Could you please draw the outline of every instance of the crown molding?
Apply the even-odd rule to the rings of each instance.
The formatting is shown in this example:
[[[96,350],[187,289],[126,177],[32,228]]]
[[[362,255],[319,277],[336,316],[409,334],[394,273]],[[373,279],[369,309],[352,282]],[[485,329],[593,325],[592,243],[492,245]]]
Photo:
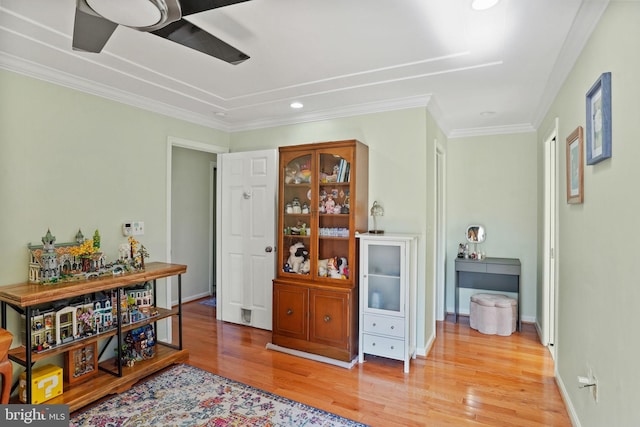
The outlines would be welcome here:
[[[536,128],[531,124],[450,130],[446,121],[434,97],[430,95],[421,95],[385,101],[348,106],[284,118],[261,120],[237,124],[229,124],[213,118],[197,114],[146,98],[137,96],[69,74],[0,52],[0,68],[45,81],[149,111],[203,126],[231,133],[242,131],[297,124],[413,108],[427,108],[442,131],[449,139],[486,135],[534,132]]]
[[[576,19],[572,24],[570,29],[556,60],[537,109],[536,109],[532,123],[537,128],[541,125],[543,120],[569,74],[573,68],[582,51],[601,18],[608,6],[610,0],[594,1],[582,2],[579,11],[576,15]]]
[[[447,135],[449,139],[492,135],[511,134],[523,133],[536,132],[536,128],[530,123],[526,123],[524,124],[520,124],[501,126],[461,129],[454,129]]]
[[[0,52],[0,68],[51,83],[90,94],[159,114],[182,120],[199,125],[228,132],[230,128],[227,124],[214,118],[195,113],[140,96],[134,96],[129,93],[57,70]]]
[[[421,95],[380,102],[361,104],[342,107],[305,114],[296,115],[291,117],[253,121],[230,126],[230,131],[235,132],[280,126],[297,124],[355,116],[369,114],[412,108],[427,107],[431,96],[429,95]]]

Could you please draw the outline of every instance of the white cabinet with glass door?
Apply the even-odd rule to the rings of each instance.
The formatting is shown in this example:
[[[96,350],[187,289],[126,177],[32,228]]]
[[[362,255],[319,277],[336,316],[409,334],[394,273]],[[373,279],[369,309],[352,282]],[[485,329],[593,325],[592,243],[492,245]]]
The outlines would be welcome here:
[[[416,357],[416,314],[417,236],[412,234],[398,234],[387,233],[383,234],[359,234],[360,256],[360,322],[359,345],[359,363],[364,362],[365,353],[404,361],[404,372],[409,373],[410,359]]]

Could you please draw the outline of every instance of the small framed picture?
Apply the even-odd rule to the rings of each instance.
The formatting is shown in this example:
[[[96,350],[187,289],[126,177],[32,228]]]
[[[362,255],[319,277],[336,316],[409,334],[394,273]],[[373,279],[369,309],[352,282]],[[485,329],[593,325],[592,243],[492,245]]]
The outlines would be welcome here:
[[[611,73],[607,72],[602,74],[587,93],[586,98],[586,139],[587,151],[586,164],[592,165],[611,157],[612,153],[612,124],[611,101]]]
[[[583,129],[580,125],[567,137],[566,156],[566,169],[567,191],[567,203],[572,204],[578,204],[583,203],[584,195],[584,177],[583,154]]]
[[[75,384],[86,380],[90,378],[98,372],[98,363],[97,344],[95,342],[76,349],[65,352],[65,379],[70,384]]]

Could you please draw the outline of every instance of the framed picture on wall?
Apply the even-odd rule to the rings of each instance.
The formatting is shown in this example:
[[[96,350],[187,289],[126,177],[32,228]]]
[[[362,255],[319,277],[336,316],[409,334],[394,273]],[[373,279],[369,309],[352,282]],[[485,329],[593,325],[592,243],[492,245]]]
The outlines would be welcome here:
[[[612,136],[611,123],[612,119],[611,110],[611,73],[607,72],[602,74],[587,93],[586,98],[586,134],[587,156],[586,161],[589,166],[611,157],[612,153]]]
[[[584,181],[583,148],[583,129],[580,125],[567,137],[566,144],[566,170],[567,192],[567,203],[574,204],[583,203],[584,193]]]

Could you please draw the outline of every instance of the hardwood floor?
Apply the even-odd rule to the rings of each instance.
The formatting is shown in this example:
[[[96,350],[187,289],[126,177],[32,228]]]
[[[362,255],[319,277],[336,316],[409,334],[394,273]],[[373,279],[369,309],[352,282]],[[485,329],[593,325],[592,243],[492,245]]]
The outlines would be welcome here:
[[[410,373],[404,375],[402,362],[367,355],[365,363],[357,365],[350,370],[265,349],[271,335],[269,331],[215,321],[215,309],[196,301],[183,305],[183,343],[190,353],[190,364],[225,377],[373,426],[571,426],[570,420],[553,376],[553,363],[548,351],[539,342],[533,325],[524,325],[524,331],[508,337],[483,335],[469,328],[468,319],[463,317],[461,323],[437,322],[437,338],[429,355],[412,361]]]

